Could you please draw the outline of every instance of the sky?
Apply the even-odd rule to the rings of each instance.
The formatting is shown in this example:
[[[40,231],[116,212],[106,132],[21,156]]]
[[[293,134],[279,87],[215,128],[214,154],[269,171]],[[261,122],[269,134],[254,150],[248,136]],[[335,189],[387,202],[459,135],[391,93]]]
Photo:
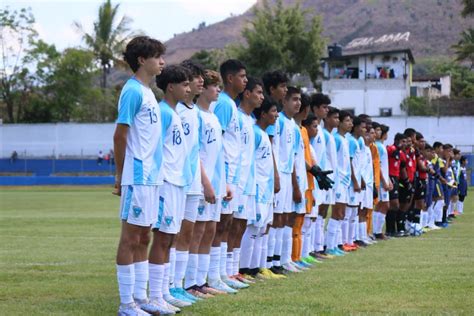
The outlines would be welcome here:
[[[152,37],[165,41],[180,33],[190,31],[204,21],[208,25],[221,21],[231,16],[243,13],[256,3],[257,0],[136,0],[115,0],[112,4],[120,4],[119,14],[121,18],[124,14],[133,19],[130,28],[139,30]],[[86,32],[90,32],[97,15],[99,6],[104,2],[100,0],[32,0],[28,1],[18,0],[1,0],[0,8],[20,9],[30,7],[36,20],[35,27],[42,39],[48,43],[55,44],[58,49],[63,49],[67,47],[83,45],[80,34],[74,26],[74,22],[79,22]]]

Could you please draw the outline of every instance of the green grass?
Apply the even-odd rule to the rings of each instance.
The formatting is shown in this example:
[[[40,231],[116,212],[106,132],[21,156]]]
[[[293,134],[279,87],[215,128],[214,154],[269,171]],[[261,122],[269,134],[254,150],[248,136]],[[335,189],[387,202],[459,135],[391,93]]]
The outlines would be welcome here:
[[[372,314],[420,315],[425,314],[472,315],[474,310],[474,205],[471,191],[465,206],[466,214],[461,217],[448,229],[432,232],[418,238],[407,238],[387,241],[344,257],[328,261],[308,272],[290,276],[288,280],[260,282],[234,296],[218,297],[185,309],[183,314],[196,315],[265,315]],[[110,194],[112,188],[98,187],[36,187],[12,188],[2,187],[0,191],[0,315],[112,315],[116,313],[118,302],[114,260],[119,231],[118,210],[119,199]]]

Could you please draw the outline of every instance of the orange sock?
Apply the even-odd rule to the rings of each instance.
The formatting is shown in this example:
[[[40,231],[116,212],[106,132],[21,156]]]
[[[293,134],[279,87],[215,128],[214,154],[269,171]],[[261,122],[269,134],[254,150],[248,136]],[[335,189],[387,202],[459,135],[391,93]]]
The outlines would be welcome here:
[[[373,209],[368,209],[367,214],[366,220],[367,224],[367,233],[368,235],[372,235],[372,221]]]
[[[293,240],[292,255],[292,259],[293,261],[297,261],[301,259],[302,247],[302,238],[301,234],[302,228],[304,221],[304,214],[297,214],[295,218],[295,222],[293,226]]]

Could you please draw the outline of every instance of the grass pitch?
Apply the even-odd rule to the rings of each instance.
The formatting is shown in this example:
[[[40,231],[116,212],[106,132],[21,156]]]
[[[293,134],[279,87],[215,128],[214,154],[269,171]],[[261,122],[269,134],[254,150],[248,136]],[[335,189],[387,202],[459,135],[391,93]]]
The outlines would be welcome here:
[[[416,315],[425,314],[472,315],[474,311],[474,214],[473,190],[465,203],[465,215],[460,217],[447,229],[431,232],[417,238],[406,238],[387,241],[334,260],[329,260],[305,273],[290,276],[288,280],[260,282],[236,295],[216,297],[182,310],[185,315],[261,315],[376,314]],[[119,304],[114,262],[119,232],[118,208],[119,199],[111,194],[111,188],[99,187],[36,187],[14,188],[2,187],[0,191],[0,315],[115,315]]]

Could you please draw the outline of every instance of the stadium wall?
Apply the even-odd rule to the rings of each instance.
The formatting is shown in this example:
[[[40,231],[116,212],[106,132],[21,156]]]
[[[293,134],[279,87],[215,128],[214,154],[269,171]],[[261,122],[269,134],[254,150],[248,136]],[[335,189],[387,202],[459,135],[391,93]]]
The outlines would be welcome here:
[[[115,124],[111,123],[95,124],[65,123],[55,124],[8,124],[0,125],[0,158],[9,158],[14,150],[21,157],[50,157],[63,158],[96,157],[100,149],[105,155],[113,146],[113,135]],[[390,141],[396,132],[401,132],[408,127],[412,127],[422,132],[428,142],[432,143],[436,140],[446,143],[450,143],[458,147],[464,152],[474,152],[474,117],[461,116],[459,117],[374,117],[374,120],[390,126]]]

